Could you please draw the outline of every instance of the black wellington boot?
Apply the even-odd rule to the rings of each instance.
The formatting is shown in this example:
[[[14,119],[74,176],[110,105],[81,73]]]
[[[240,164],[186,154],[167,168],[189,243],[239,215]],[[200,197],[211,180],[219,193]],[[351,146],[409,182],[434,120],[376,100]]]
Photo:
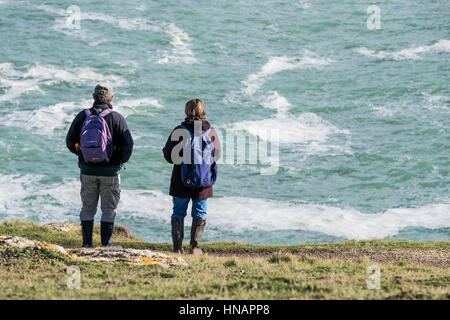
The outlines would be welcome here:
[[[101,236],[101,242],[103,246],[112,247],[113,247],[112,240],[112,236],[114,228],[114,223],[112,222],[107,222],[101,221],[101,226],[100,230]]]
[[[93,247],[93,243],[92,239],[94,222],[93,220],[89,221],[81,221],[82,231],[82,236],[83,240],[82,247],[87,248],[91,248]]]
[[[171,218],[172,232],[171,231],[172,236],[173,246],[173,252],[181,254],[183,253],[183,249],[182,244],[184,236],[184,218]]]
[[[191,248],[190,252],[195,255],[199,255],[203,254],[203,252],[198,246],[201,240],[206,223],[206,220],[201,220],[193,219],[192,223],[191,232],[191,239],[190,244]]]

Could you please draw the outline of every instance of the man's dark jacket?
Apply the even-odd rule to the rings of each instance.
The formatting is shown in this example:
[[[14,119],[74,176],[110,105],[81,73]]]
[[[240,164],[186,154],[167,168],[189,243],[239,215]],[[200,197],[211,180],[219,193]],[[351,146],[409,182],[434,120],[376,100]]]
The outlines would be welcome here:
[[[170,189],[169,194],[172,196],[181,198],[202,199],[206,199],[213,196],[213,186],[202,188],[194,189],[186,187],[182,182],[181,177],[181,165],[174,164],[171,177]],[[172,141],[171,138],[173,131],[182,127],[180,125],[175,128],[169,136],[163,150],[163,154],[166,161],[172,164],[173,162],[171,157],[172,149],[183,140],[181,136],[178,141]],[[210,136],[216,150],[216,154],[220,154],[220,142],[214,129],[207,120],[202,120],[202,132],[204,132],[211,128]],[[186,118],[182,125],[189,129],[192,133],[194,130],[194,121],[201,121]],[[181,149],[180,156],[182,157],[183,153]]]
[[[128,161],[132,153],[133,145],[133,140],[124,117],[117,112],[113,111],[113,108],[111,104],[106,102],[99,103],[95,102],[90,110],[92,115],[97,115],[109,108],[111,112],[104,117],[105,120],[110,130],[113,143],[113,149],[110,161],[108,162],[92,163],[86,163],[83,158],[81,152],[77,152],[75,145],[76,143],[80,143],[80,136],[83,124],[86,118],[84,110],[77,115],[73,121],[66,137],[66,144],[68,149],[73,153],[77,154],[79,158],[79,166],[82,174],[102,176],[113,176],[117,175],[122,164]]]

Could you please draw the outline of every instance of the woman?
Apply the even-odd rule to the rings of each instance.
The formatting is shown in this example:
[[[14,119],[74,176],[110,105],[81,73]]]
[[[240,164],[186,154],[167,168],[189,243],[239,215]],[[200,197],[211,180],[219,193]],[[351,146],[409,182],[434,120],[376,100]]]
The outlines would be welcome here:
[[[172,172],[170,187],[170,194],[173,198],[173,213],[171,219],[173,247],[173,251],[179,253],[183,253],[182,243],[184,236],[184,219],[186,215],[189,202],[192,199],[192,210],[191,214],[193,219],[192,224],[191,231],[190,252],[194,254],[203,254],[202,250],[198,247],[206,224],[207,199],[213,195],[213,188],[212,183],[214,183],[216,174],[216,162],[220,156],[220,142],[218,138],[217,133],[206,119],[206,109],[204,104],[200,99],[194,98],[185,103],[185,120],[173,130],[166,143],[163,152],[165,159],[170,163],[174,164]],[[182,181],[182,174],[184,178],[184,171],[182,170],[183,150],[187,139],[195,137],[201,137],[205,134],[204,141],[212,142],[213,150],[213,158],[210,164],[205,167],[211,169],[210,176],[214,177],[203,187],[191,186],[186,183],[186,179]],[[205,155],[205,150],[201,154]],[[208,182],[208,178],[203,179]]]

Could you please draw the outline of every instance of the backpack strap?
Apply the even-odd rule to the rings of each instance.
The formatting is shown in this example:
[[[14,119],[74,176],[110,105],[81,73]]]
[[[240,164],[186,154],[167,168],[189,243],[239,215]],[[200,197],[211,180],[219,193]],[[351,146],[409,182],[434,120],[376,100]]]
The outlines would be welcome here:
[[[182,124],[180,124],[181,128],[185,129],[190,135],[192,140],[193,137],[194,139],[194,133],[190,131],[187,127]]]
[[[110,109],[106,109],[99,114],[100,117],[104,117],[108,114],[110,113]]]
[[[92,114],[91,113],[90,109],[84,109],[84,112],[87,118],[88,117]]]

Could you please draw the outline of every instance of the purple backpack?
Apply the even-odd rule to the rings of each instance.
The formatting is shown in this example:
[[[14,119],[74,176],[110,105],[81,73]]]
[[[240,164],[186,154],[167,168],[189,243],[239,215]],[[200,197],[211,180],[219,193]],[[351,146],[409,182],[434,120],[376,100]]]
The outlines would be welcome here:
[[[109,163],[111,152],[112,138],[109,127],[104,118],[110,112],[109,108],[105,110],[98,115],[91,115],[90,109],[85,109],[86,118],[83,124],[80,136],[80,147],[83,157],[86,162],[96,163],[105,161]]]
[[[190,139],[186,141],[183,150],[183,160],[181,163],[181,179],[183,184],[187,187],[195,189],[208,187],[214,184],[217,178],[217,165],[214,159],[215,155],[215,151],[213,143],[209,137],[210,129],[197,136],[186,127],[182,124],[181,127],[190,133]]]

